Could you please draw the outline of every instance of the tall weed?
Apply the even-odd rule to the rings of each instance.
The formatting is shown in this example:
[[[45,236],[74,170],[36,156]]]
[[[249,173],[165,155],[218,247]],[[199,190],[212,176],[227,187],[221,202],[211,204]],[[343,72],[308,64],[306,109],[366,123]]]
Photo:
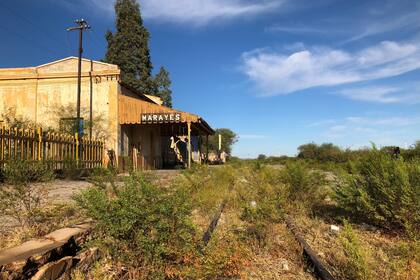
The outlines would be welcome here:
[[[195,252],[194,244],[195,236],[195,229],[190,219],[191,209],[190,199],[187,192],[183,188],[172,189],[158,188],[146,180],[139,174],[133,174],[125,181],[124,185],[116,189],[115,194],[111,195],[104,189],[96,187],[86,190],[75,198],[79,206],[85,209],[87,214],[97,221],[97,242],[110,252],[114,258],[132,266],[143,267],[151,265],[155,268],[160,268],[153,272],[154,277],[161,278],[165,276],[165,267],[175,266],[184,262],[186,257]]]
[[[281,181],[287,186],[286,193],[288,202],[296,209],[304,211],[309,211],[322,202],[328,194],[328,190],[326,187],[326,183],[325,176],[319,172],[311,170],[307,164],[300,162],[288,163],[281,172]]]
[[[41,213],[42,203],[47,194],[45,190],[34,190],[30,185],[31,182],[46,182],[52,180],[54,175],[46,162],[33,162],[17,160],[10,160],[5,166],[3,170],[3,175],[7,185],[0,186],[0,212],[4,215],[10,218],[16,222],[22,227],[35,225],[37,221],[42,215]]]
[[[353,216],[379,226],[396,229],[401,228],[417,234],[420,230],[420,166],[419,162],[411,161],[405,161],[400,158],[396,159],[389,155],[374,149],[356,164],[354,174],[348,176],[348,178],[336,189],[337,199],[341,207],[353,214]]]
[[[340,241],[344,248],[344,252],[347,258],[347,263],[345,268],[348,279],[361,280],[365,280],[372,279],[372,273],[367,262],[367,258],[365,250],[360,243],[360,241],[357,235],[354,231],[349,223],[345,221],[343,229],[340,235]]]

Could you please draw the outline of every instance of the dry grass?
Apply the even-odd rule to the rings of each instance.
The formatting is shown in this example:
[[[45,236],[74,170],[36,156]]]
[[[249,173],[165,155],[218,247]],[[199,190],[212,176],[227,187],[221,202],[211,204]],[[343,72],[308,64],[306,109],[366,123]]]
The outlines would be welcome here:
[[[2,227],[0,234],[0,250],[2,250],[16,246],[28,240],[41,237],[55,230],[71,225],[77,224],[83,222],[85,219],[76,208],[73,204],[68,203],[66,204],[62,204],[47,206],[43,208],[40,214],[40,220],[36,221],[32,227],[22,227],[15,224],[10,225],[7,227]],[[4,224],[7,220],[3,220]]]
[[[354,231],[358,238],[366,256],[366,267],[370,270],[374,272],[374,277],[364,279],[388,279],[403,280],[420,279],[420,265],[419,260],[420,256],[418,250],[418,244],[416,245],[411,241],[396,233],[387,233],[373,227],[365,225],[352,225]],[[330,231],[330,225],[323,220],[318,218],[310,218],[302,216],[294,218],[300,230],[304,237],[310,245],[318,254],[327,266],[332,274],[338,279],[348,279],[348,259],[345,253],[345,249],[340,241],[340,235]],[[342,231],[342,225],[339,230]]]

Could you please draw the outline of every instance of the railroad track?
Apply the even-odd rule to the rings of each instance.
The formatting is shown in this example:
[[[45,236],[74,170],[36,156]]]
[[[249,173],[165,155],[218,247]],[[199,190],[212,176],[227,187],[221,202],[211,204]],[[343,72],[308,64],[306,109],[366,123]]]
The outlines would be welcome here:
[[[336,280],[328,270],[322,260],[318,257],[317,253],[313,250],[300,233],[292,220],[289,216],[286,216],[285,221],[288,230],[292,233],[294,237],[300,245],[302,249],[302,256],[309,267],[313,268],[313,273],[316,278],[323,280]],[[216,229],[227,203],[227,200],[224,200],[214,215],[207,229],[203,235],[202,241],[204,245],[201,249],[203,252],[203,248],[207,245],[211,238],[213,233]]]

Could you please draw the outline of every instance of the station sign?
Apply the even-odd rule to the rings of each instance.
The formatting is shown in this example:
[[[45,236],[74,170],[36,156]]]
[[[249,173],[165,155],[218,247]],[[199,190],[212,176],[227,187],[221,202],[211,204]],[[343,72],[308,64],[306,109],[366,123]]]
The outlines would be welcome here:
[[[141,117],[141,123],[167,123],[180,122],[181,120],[181,114],[179,113],[151,113],[149,114],[142,114]]]

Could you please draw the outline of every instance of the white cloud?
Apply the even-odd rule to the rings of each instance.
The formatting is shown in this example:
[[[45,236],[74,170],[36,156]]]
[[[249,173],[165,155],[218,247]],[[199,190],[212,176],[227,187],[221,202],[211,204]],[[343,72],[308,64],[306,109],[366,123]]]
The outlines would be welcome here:
[[[261,49],[244,53],[242,57],[242,70],[262,91],[264,95],[274,95],[287,94],[297,91],[319,86],[331,86],[378,79],[397,76],[420,68],[420,49],[417,42],[409,43],[400,43],[389,41],[384,41],[376,45],[356,52],[351,52],[323,47],[314,47],[288,54]]]
[[[169,22],[199,25],[214,23],[221,19],[229,19],[244,16],[250,16],[270,12],[279,7],[286,1],[284,0],[139,0],[141,7],[142,14],[145,19],[149,19],[161,22]],[[113,12],[113,7],[115,0],[89,0],[89,4],[108,12]]]
[[[338,93],[351,99],[355,100],[388,104],[395,103],[402,103],[413,104],[420,103],[420,87],[402,86],[368,86],[365,87],[348,88],[338,91]]]
[[[370,117],[348,117],[344,119],[336,120],[335,124],[329,126],[325,125],[325,129],[321,135],[329,140],[336,139],[343,139],[347,138],[354,139],[369,139],[373,142],[382,144],[383,143],[392,143],[388,141],[390,138],[395,139],[399,132],[406,129],[416,129],[420,124],[420,117],[415,116],[409,117],[378,117],[374,118]]]
[[[239,139],[265,139],[266,137],[265,135],[251,134],[241,134],[240,136],[239,134]]]
[[[395,31],[407,28],[418,28],[420,25],[418,18],[419,17],[420,5],[417,4],[412,10],[397,16],[394,14],[392,10],[382,15],[382,18],[374,20],[370,19],[365,21],[360,25],[363,26],[363,30],[359,32],[354,36],[344,42],[345,43],[356,41],[364,38],[388,32]],[[389,19],[392,18],[392,20]]]
[[[316,33],[320,34],[331,33],[331,30],[329,30],[325,28],[316,28],[304,26],[291,26],[279,25],[276,25],[266,28],[267,33],[268,32],[279,32],[297,34],[305,34]]]

